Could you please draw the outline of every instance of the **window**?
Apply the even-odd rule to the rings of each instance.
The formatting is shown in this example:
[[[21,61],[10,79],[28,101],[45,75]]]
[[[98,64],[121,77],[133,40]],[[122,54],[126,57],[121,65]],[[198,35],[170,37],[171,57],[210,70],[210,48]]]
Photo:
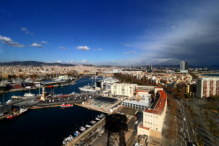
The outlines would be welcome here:
[[[155,117],[158,118],[158,116]]]
[[[155,129],[158,130],[158,128]]]
[[[149,125],[149,122],[148,123]]]

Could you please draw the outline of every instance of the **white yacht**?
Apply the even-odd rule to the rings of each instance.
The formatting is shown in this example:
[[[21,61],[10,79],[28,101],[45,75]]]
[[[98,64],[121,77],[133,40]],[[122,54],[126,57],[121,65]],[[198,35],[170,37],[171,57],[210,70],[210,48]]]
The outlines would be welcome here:
[[[87,86],[79,87],[79,90],[82,92],[90,93],[94,93],[98,91],[96,89],[95,91],[95,86],[93,87],[88,84]]]

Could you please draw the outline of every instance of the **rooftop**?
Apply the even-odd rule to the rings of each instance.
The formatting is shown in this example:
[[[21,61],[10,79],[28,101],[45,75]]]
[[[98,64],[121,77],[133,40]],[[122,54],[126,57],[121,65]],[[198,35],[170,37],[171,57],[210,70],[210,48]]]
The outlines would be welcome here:
[[[155,109],[145,109],[144,113],[145,112],[152,113],[154,114],[158,114],[161,115],[162,111],[163,112],[167,97],[165,92],[162,90],[157,91],[161,94],[159,94],[160,96],[157,102],[155,107],[153,108]]]
[[[94,99],[102,102],[112,103],[111,104],[116,102],[118,99],[106,97],[98,97]]]

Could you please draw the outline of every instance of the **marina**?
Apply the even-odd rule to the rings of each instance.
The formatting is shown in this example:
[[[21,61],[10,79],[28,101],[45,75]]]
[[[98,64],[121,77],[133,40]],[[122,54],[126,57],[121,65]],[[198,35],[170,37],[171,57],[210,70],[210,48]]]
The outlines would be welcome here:
[[[70,135],[74,135],[75,130],[79,130],[79,125],[83,125],[81,124],[85,123],[83,128],[90,129],[87,127],[92,126],[90,121],[95,121],[96,116],[102,114],[99,112],[94,110],[90,110],[86,108],[82,108],[76,105],[74,107],[73,105],[69,108],[64,108],[60,106],[64,103],[68,104],[68,98],[63,95],[70,94],[75,91],[74,96],[80,95],[78,87],[83,86],[91,82],[90,77],[85,77],[80,80],[74,85],[70,85],[62,87],[57,87],[53,92],[62,96],[67,100],[63,101],[60,101],[58,106],[56,102],[46,103],[37,106],[33,106],[26,112],[18,117],[14,118],[10,120],[5,117],[0,122],[0,131],[7,131],[7,133],[1,133],[0,135],[2,139],[1,144],[6,145],[37,145],[35,146],[42,145],[62,145],[63,138]],[[2,101],[10,100],[12,95],[21,96],[26,93],[23,91],[19,91],[14,93],[10,92],[4,94],[4,99],[1,98]],[[32,90],[31,93],[36,94],[40,91],[37,90]],[[45,90],[48,92],[53,91],[47,87]],[[84,96],[78,96],[78,98],[86,97],[90,97],[84,94]],[[22,137],[18,136],[18,132]],[[12,142],[11,137],[14,137]],[[32,110],[36,108],[38,110]],[[29,99],[32,101],[34,99]],[[80,103],[83,101],[81,99]],[[27,102],[26,100],[22,102]],[[25,143],[23,142],[25,139]]]

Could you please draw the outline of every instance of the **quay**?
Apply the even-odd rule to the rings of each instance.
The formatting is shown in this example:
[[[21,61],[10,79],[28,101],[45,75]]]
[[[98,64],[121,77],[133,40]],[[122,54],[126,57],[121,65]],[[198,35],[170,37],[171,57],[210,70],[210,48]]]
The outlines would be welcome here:
[[[107,114],[109,114],[109,112],[96,108],[89,107],[84,104],[82,104],[74,103],[74,105],[78,106],[89,109],[89,110],[93,110]]]
[[[56,107],[60,107],[60,105],[50,105],[46,106],[34,106],[29,109],[38,109],[47,108]]]
[[[67,146],[74,146],[75,145],[82,140],[83,140],[88,137],[90,133],[94,132],[99,128],[103,127],[105,124],[105,117],[102,119],[94,125],[82,133],[77,137],[76,137],[71,141],[67,143]]]

